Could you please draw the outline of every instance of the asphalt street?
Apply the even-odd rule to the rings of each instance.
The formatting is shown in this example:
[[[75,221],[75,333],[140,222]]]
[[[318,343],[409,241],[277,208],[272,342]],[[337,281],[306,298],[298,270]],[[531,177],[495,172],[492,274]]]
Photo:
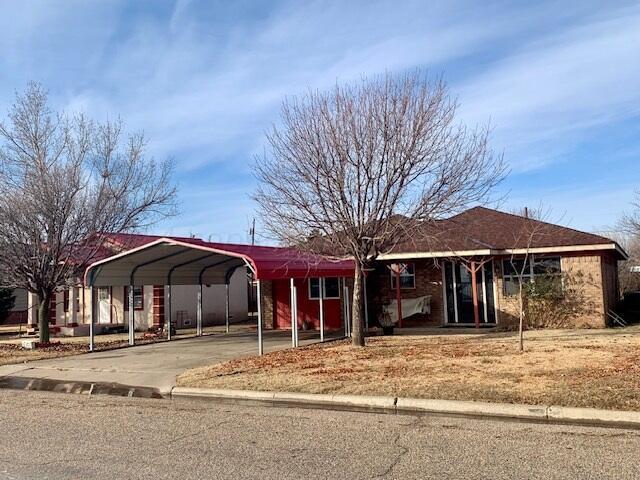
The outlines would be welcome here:
[[[91,396],[27,391],[0,390],[0,479],[165,479],[169,478],[212,479],[361,479],[384,478],[411,479],[440,478],[499,479],[523,478],[640,479],[640,431],[562,426],[438,417],[422,417],[299,409],[221,405],[195,401],[175,402],[163,399],[142,399],[95,395]]]

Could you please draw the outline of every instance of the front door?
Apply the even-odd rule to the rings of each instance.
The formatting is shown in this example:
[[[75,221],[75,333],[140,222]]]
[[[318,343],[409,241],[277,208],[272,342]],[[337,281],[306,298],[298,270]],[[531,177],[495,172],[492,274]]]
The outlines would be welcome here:
[[[111,310],[110,287],[98,287],[98,323],[102,324],[107,323],[111,323]]]
[[[474,324],[474,313],[472,279],[471,273],[462,263],[445,262],[444,269],[445,296],[446,302],[446,324],[453,324],[469,325]],[[481,324],[495,324],[495,313],[493,271],[493,262],[486,262],[478,271],[476,275],[476,281],[479,316]]]

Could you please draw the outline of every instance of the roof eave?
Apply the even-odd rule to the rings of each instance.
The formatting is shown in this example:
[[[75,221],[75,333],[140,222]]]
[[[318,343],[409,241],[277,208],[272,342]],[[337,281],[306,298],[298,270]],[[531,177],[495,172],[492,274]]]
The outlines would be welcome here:
[[[588,251],[601,251],[612,250],[616,252],[621,260],[626,260],[630,257],[616,242],[605,244],[574,245],[507,249],[485,249],[450,251],[416,252],[402,252],[379,255],[376,260],[383,261],[436,258],[459,257],[484,256],[494,256],[524,254],[547,253],[566,253]]]

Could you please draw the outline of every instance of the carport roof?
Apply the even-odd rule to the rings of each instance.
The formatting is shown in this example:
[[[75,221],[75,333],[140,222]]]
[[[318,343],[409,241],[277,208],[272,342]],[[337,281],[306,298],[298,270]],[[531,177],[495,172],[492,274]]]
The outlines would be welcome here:
[[[103,286],[161,284],[179,284],[190,285],[202,283],[215,284],[227,282],[231,273],[240,267],[248,266],[258,280],[267,280],[314,277],[352,277],[354,273],[354,263],[350,260],[335,259],[299,251],[295,248],[258,246],[207,242],[200,239],[162,237],[155,240],[97,261],[88,267],[85,274],[86,285]]]

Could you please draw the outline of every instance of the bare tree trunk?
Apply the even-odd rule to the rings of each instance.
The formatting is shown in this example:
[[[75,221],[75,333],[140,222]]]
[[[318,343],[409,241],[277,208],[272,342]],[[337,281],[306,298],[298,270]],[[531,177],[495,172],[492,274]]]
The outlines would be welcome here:
[[[519,350],[521,353],[524,349],[523,342],[523,337],[524,315],[524,309],[523,292],[522,283],[520,280],[519,285]]]
[[[362,286],[362,267],[359,262],[356,262],[355,271],[352,305],[352,345],[360,347],[365,347],[364,324],[362,312],[363,291]]]
[[[39,332],[39,341],[42,343],[48,343],[50,340],[49,324],[50,306],[52,295],[53,294],[49,292],[45,292],[44,294],[39,296],[38,314]]]

